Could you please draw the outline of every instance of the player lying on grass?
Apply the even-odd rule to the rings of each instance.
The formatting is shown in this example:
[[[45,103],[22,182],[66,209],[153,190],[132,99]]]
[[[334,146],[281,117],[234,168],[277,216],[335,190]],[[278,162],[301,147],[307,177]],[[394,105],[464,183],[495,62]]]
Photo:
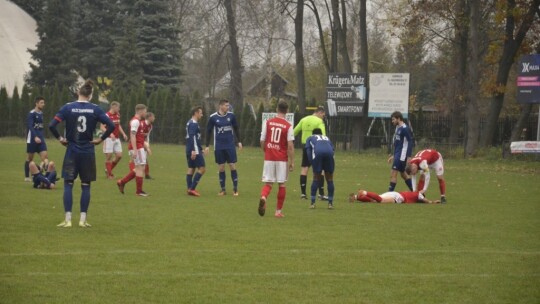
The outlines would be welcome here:
[[[399,204],[404,203],[418,203],[437,204],[441,202],[439,200],[433,201],[426,199],[424,195],[417,191],[413,192],[411,191],[397,192],[393,191],[380,194],[380,195],[375,193],[364,190],[359,190],[358,193],[351,193],[349,196],[349,202],[353,203],[353,202],[357,201],[369,203],[395,203]]]
[[[55,189],[55,184],[57,180],[57,174],[55,168],[53,160],[47,163],[43,163],[39,167],[35,162],[31,161],[29,164],[29,170],[32,175],[33,179],[33,187],[39,189]]]

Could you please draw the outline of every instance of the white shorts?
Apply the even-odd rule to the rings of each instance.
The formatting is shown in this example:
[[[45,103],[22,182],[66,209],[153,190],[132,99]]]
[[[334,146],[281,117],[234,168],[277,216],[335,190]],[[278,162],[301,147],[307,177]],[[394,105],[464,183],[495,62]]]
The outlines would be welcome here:
[[[141,148],[136,150],[136,158],[133,159],[133,163],[137,166],[138,165],[146,165],[146,151],[143,149],[145,148]],[[133,154],[133,150],[130,150],[129,153],[129,154],[131,158]]]
[[[112,139],[109,137],[110,138],[106,138],[103,145],[103,153],[109,154],[110,153],[121,153],[122,151],[122,145],[120,139],[116,138],[117,139]]]
[[[400,204],[404,202],[404,197],[399,193],[395,191],[390,191],[392,192],[386,192],[379,195],[383,198],[391,198],[393,199],[395,203]]]
[[[431,169],[434,170],[437,176],[442,176],[444,173],[444,165],[442,156],[439,152],[439,159],[433,163],[428,166],[430,170]]]
[[[288,165],[287,161],[269,161],[265,160],[264,162],[262,180],[264,182],[272,182],[283,183],[287,181],[288,173]]]

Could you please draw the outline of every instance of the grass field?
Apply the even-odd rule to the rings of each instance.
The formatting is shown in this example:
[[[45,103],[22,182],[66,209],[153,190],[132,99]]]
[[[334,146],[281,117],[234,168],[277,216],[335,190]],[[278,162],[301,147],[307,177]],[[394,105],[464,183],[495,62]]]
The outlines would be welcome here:
[[[289,179],[283,219],[273,218],[276,188],[269,199],[269,211],[263,219],[256,213],[261,185],[262,153],[253,147],[239,152],[240,197],[216,197],[218,190],[217,171],[212,155],[206,158],[208,169],[199,186],[200,198],[186,196],[184,146],[155,145],[150,159],[151,173],[155,180],[145,181],[145,190],[152,195],[146,198],[134,196],[134,183],[127,184],[125,196],[119,193],[114,181],[104,179],[101,146],[97,148],[98,181],[92,184],[92,197],[88,220],[94,227],[62,229],[55,226],[63,219],[62,188],[50,191],[32,189],[30,183],[23,182],[24,143],[22,139],[0,139],[0,155],[3,162],[0,179],[0,303],[356,303],[540,303],[540,162],[469,160],[445,159],[448,205],[400,205],[348,204],[347,195],[361,186],[379,192],[387,190],[389,168],[384,153],[358,154],[338,152],[336,156],[336,210],[327,210],[321,201],[315,210],[308,209],[308,202],[299,200],[298,167]],[[60,164],[65,149],[52,140],[48,140],[50,158]],[[74,224],[78,221],[80,187],[76,185],[74,193]],[[438,185],[433,180],[427,197],[438,198]],[[126,157],[115,171],[117,176],[127,173]],[[405,184],[399,179],[397,190],[405,190]]]

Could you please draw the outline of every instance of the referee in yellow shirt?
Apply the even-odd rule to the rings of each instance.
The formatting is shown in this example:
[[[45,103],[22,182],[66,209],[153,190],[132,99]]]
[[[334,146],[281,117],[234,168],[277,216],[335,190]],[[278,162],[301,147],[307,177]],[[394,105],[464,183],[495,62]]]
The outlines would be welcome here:
[[[301,167],[300,184],[302,193],[301,196],[302,199],[307,199],[306,191],[307,177],[307,173],[310,165],[305,146],[307,138],[311,136],[314,129],[318,128],[322,130],[322,134],[326,136],[326,132],[325,125],[323,119],[325,116],[325,108],[319,105],[312,115],[307,116],[301,119],[295,127],[294,130],[294,135],[297,136],[301,131],[302,133],[301,142],[303,146],[303,153]],[[328,198],[324,194],[324,180],[319,182],[319,197],[324,200]]]

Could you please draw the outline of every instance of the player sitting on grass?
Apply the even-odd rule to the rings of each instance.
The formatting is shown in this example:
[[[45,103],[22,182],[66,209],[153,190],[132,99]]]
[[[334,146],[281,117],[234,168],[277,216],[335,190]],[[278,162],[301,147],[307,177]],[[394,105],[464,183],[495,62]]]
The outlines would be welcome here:
[[[383,193],[379,195],[373,192],[369,192],[365,190],[359,190],[357,194],[353,193],[349,194],[349,202],[353,203],[353,202],[357,201],[369,203],[394,203],[398,204],[405,203],[416,203],[437,204],[441,202],[438,200],[432,201],[425,198],[423,194],[417,191],[414,192],[410,191],[398,192],[392,191]]]
[[[53,160],[47,163],[43,163],[39,167],[35,162],[31,161],[29,164],[29,170],[32,175],[33,179],[33,187],[39,189],[55,189],[55,184],[57,180],[57,174],[55,168]]]

